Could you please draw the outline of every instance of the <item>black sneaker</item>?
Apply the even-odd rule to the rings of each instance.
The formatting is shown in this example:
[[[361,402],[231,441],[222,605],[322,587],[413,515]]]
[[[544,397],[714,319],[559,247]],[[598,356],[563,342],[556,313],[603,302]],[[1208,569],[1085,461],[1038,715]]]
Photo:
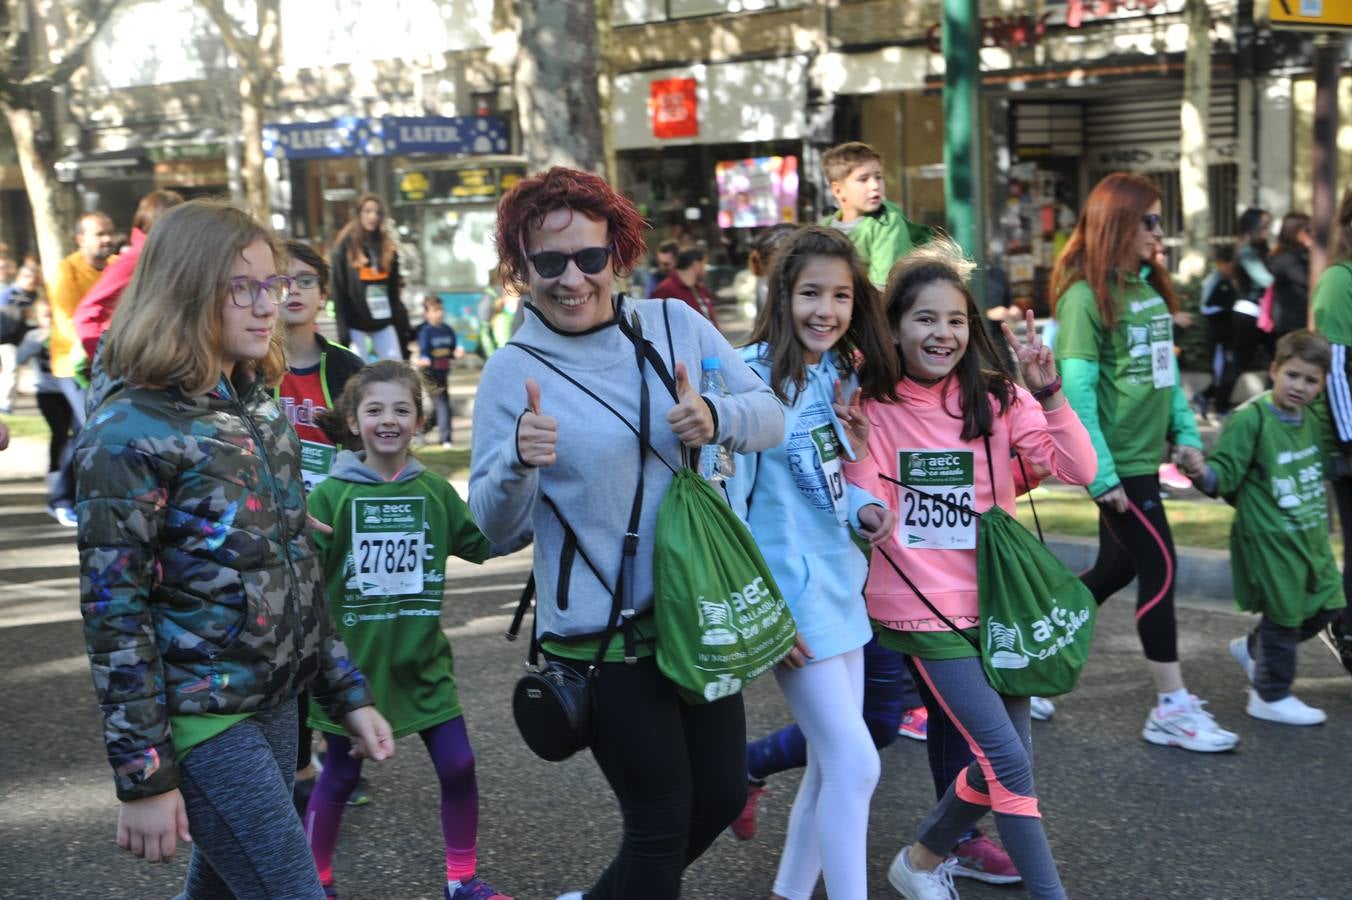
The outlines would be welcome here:
[[[1326,627],[1319,632],[1319,639],[1339,661],[1348,673],[1352,675],[1352,638],[1343,633],[1343,625],[1341,616],[1330,622]]]
[[[347,801],[347,805],[351,807],[358,807],[368,805],[371,801],[367,788],[368,787],[366,778],[362,776]]]

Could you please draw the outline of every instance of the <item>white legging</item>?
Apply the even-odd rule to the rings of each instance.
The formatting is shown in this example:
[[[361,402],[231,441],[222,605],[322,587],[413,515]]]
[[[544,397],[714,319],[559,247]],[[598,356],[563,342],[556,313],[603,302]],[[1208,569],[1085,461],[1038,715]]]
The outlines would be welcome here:
[[[389,325],[375,332],[367,332],[356,329],[350,329],[350,349],[364,361],[369,361],[372,346],[377,358],[381,360],[400,360],[404,358],[395,325]]]
[[[863,718],[863,650],[859,648],[794,670],[776,670],[775,675],[788,705],[808,742],[807,766],[790,815],[787,836],[774,885],[774,893],[789,900],[810,900],[819,875],[824,875],[827,893],[832,900],[862,900],[867,897],[866,849],[869,803],[880,774],[879,755]]]

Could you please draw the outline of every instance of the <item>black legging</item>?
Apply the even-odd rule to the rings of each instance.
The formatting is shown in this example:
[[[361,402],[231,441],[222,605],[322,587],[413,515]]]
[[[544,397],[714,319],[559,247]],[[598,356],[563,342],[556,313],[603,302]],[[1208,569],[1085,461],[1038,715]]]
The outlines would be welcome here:
[[[1352,478],[1337,478],[1332,481],[1337,506],[1340,526],[1345,544],[1347,543],[1347,535],[1352,532]],[[1343,568],[1343,583],[1345,596],[1352,597],[1352,564]],[[1344,635],[1352,634],[1352,607],[1346,607],[1342,613],[1342,631]]]
[[[710,703],[688,704],[679,697],[673,684],[659,672],[655,658],[647,657],[630,666],[623,663],[604,663],[595,680],[591,748],[594,757],[615,793],[624,819],[624,833],[618,854],[587,895],[588,900],[673,900],[680,895],[682,870],[701,855],[744,808],[747,795],[744,706],[740,695]],[[589,662],[558,659],[585,675]]]
[[[1100,543],[1098,556],[1092,568],[1080,576],[1100,605],[1111,595],[1127,586],[1133,578],[1138,578],[1138,597],[1136,611],[1137,630],[1147,659],[1154,662],[1167,663],[1177,662],[1177,631],[1174,608],[1174,591],[1177,560],[1170,530],[1162,504],[1157,473],[1121,478],[1130,505],[1124,514],[1100,504]]]
[[[1268,336],[1258,329],[1256,317],[1232,312],[1230,326],[1232,351],[1226,355],[1220,383],[1215,390],[1214,399],[1218,413],[1225,414],[1231,410],[1231,397],[1238,379],[1252,364],[1255,354]]]
[[[300,771],[309,767],[312,761],[312,752],[313,732],[308,723],[309,697],[308,690],[304,690],[297,695],[298,711],[298,737],[296,770]]]

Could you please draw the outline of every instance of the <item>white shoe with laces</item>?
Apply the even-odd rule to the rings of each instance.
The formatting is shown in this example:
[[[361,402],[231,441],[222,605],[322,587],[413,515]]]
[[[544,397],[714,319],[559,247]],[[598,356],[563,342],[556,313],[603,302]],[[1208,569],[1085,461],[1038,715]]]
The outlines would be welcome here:
[[[1032,719],[1038,721],[1048,721],[1054,716],[1056,709],[1052,701],[1042,697],[1034,696],[1030,696],[1030,714]]]
[[[1142,732],[1142,737],[1148,742],[1162,746],[1172,746],[1196,752],[1225,752],[1233,749],[1238,742],[1238,736],[1218,727],[1213,718],[1201,707],[1204,702],[1194,698],[1192,703],[1152,707]]]
[[[930,872],[912,868],[909,861],[909,844],[897,854],[888,871],[889,883],[908,900],[958,900],[959,896],[953,881],[953,870],[958,862],[951,857],[946,859]]]
[[[1327,720],[1327,714],[1322,710],[1309,706],[1293,695],[1274,701],[1264,701],[1255,690],[1250,689],[1246,712],[1252,717],[1281,724],[1304,726],[1321,724]]]
[[[1256,665],[1249,652],[1247,644],[1248,640],[1247,636],[1241,636],[1230,641],[1229,646],[1231,655],[1243,670],[1249,684],[1252,685],[1255,675]]]

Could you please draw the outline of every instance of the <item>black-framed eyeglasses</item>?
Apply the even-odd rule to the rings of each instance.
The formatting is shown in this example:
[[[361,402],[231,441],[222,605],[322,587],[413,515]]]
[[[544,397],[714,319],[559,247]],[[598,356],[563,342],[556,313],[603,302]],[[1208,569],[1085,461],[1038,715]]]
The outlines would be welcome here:
[[[528,255],[528,258],[540,278],[554,278],[562,276],[571,260],[583,274],[593,275],[602,271],[607,265],[612,249],[608,247],[588,247],[571,254],[567,254],[557,251],[543,251]]]
[[[256,304],[259,297],[265,295],[274,306],[279,306],[286,298],[293,285],[293,279],[286,275],[274,275],[262,281],[244,276],[232,278],[229,283],[228,295],[235,306],[242,309],[250,309]]]
[[[1149,213],[1142,216],[1142,223],[1146,230],[1152,232],[1163,231],[1163,217],[1159,214]]]
[[[305,290],[309,290],[318,288],[320,284],[320,277],[316,274],[302,274],[291,277],[294,288]]]

